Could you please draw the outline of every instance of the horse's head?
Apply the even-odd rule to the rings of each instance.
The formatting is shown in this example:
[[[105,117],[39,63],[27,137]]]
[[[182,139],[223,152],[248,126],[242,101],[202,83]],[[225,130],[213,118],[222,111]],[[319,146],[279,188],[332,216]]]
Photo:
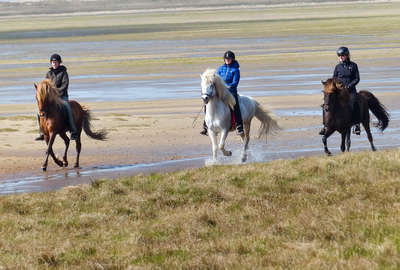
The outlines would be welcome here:
[[[56,87],[52,84],[50,80],[46,79],[39,84],[38,85],[34,84],[36,91],[36,98],[40,116],[45,116],[45,113],[49,111],[49,106],[53,105],[60,106],[62,105],[62,100],[59,96],[59,93]]]
[[[349,93],[348,89],[344,86],[340,80],[336,78],[330,78],[328,79],[320,82],[323,84],[324,90],[323,89],[324,95],[324,110],[327,112],[331,110],[336,106],[337,106],[337,102],[339,102],[343,105],[347,106],[349,99]]]
[[[216,71],[212,69],[207,69],[204,73],[200,75],[201,79],[201,97],[205,105],[206,104],[207,104],[211,98],[217,95],[215,85],[215,77]]]
[[[204,73],[200,75],[201,79],[201,83],[202,93],[201,97],[204,103],[206,104],[214,97],[218,98],[224,102],[227,105],[232,108],[234,107],[235,103],[235,99],[229,91],[225,83],[221,77],[217,74],[215,69],[207,69]]]

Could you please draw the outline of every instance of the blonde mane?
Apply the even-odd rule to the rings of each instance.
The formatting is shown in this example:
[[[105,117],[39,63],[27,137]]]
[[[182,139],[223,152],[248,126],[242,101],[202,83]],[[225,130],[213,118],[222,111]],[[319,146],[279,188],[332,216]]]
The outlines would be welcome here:
[[[348,102],[349,98],[349,93],[347,89],[346,90],[339,78],[330,78],[323,82],[324,88],[324,93],[327,94],[331,94],[335,93],[336,94],[340,97],[341,101],[345,103]]]
[[[231,93],[229,92],[228,88],[222,78],[217,74],[215,69],[211,69],[209,68],[205,70],[205,72],[201,75],[202,81],[202,83],[209,84],[214,84],[216,91],[218,99],[219,98],[227,105],[233,109],[236,103],[235,99]]]
[[[49,79],[45,79],[38,85],[37,90],[37,97],[39,101],[43,104],[54,103],[58,106],[62,106],[64,102],[60,97],[59,95],[59,91]]]

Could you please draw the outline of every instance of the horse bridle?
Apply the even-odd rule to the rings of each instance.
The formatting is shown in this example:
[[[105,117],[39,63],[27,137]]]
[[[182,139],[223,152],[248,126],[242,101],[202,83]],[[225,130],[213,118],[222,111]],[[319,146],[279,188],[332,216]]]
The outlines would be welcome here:
[[[213,95],[214,94],[211,94],[215,92],[215,86],[214,84],[210,84],[207,88],[207,89],[211,88],[214,90],[210,92],[212,93],[210,94],[207,90],[207,93],[201,95],[201,97],[204,103],[206,104]]]

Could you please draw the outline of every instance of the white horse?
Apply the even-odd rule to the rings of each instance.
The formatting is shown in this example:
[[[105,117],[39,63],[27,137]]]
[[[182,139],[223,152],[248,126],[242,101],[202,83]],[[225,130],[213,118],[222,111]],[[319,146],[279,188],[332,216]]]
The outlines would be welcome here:
[[[201,97],[206,107],[205,121],[208,128],[208,133],[212,143],[213,160],[217,161],[217,152],[219,148],[225,156],[231,156],[233,152],[225,150],[225,141],[231,128],[231,110],[235,105],[235,99],[228,89],[222,78],[217,74],[215,69],[207,69],[201,76],[201,81],[202,93]],[[259,133],[259,137],[265,137],[273,131],[279,129],[278,123],[271,117],[269,112],[263,109],[259,103],[250,97],[239,95],[239,102],[244,128],[244,132],[241,136],[244,145],[241,157],[242,163],[247,160],[247,152],[250,136],[250,128],[251,122],[254,116],[261,122]],[[217,135],[221,133],[219,145],[217,142]]]

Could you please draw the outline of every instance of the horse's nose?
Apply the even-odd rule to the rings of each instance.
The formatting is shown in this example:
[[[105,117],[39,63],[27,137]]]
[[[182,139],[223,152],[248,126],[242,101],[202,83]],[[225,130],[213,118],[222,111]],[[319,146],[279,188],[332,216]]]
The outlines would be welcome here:
[[[206,104],[207,104],[209,100],[209,96],[207,95],[202,95],[201,97],[205,105]]]

